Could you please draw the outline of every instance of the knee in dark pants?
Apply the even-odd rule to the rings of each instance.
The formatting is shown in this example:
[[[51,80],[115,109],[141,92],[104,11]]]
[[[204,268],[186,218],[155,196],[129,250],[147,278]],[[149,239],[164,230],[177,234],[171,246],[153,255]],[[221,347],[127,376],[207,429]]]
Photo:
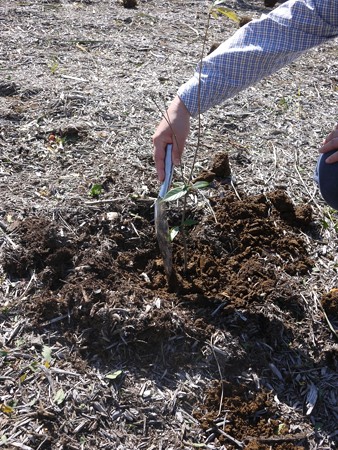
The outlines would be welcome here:
[[[325,161],[331,154],[336,153],[338,149],[336,149],[321,155],[318,160],[314,176],[315,181],[317,182],[320,190],[321,195],[328,205],[338,211],[338,163],[329,164]]]

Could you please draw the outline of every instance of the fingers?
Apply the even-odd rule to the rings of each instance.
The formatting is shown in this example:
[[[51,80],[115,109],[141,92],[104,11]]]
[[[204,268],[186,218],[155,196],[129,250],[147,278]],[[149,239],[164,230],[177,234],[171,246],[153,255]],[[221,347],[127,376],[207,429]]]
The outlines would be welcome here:
[[[337,123],[334,128],[325,139],[323,143],[323,145],[327,143],[334,138],[338,136],[338,123]]]
[[[172,158],[174,166],[179,166],[181,161],[181,154],[178,148],[175,137],[164,140],[160,137],[158,138],[155,134],[153,138],[154,154],[154,158],[155,166],[157,174],[159,181],[163,181],[165,177],[165,158],[166,148],[168,144],[173,144],[172,154]]]
[[[325,162],[329,164],[337,163],[338,161],[338,151],[334,153],[327,158]]]
[[[326,159],[326,163],[332,164],[333,163],[337,163],[338,161],[338,124],[337,124],[334,129],[325,139],[323,143],[323,144],[319,150],[320,153],[326,153],[331,151],[337,149],[337,152],[336,152],[331,155]]]
[[[324,143],[320,149],[320,153],[326,153],[332,150],[338,149],[338,131],[337,133],[337,137],[334,137],[334,136],[329,140]]]
[[[179,145],[174,135],[173,143],[173,147],[172,154],[173,163],[175,166],[179,166],[181,163],[181,159],[182,151],[180,151],[179,146]]]
[[[167,145],[173,143],[173,139],[172,132],[168,123],[165,119],[162,119],[155,132],[153,136],[153,147],[155,167],[159,181],[163,181],[165,177],[165,157],[166,149]]]
[[[167,144],[173,144],[172,156],[174,165],[180,165],[181,161],[181,157],[190,128],[190,115],[184,104],[179,97],[175,97],[168,110],[156,130],[153,137],[154,157],[155,165],[159,181],[163,181],[165,177],[164,169],[165,167],[165,152]]]
[[[157,174],[159,181],[163,181],[165,177],[165,152],[166,146],[171,142],[166,142],[159,139],[154,135],[153,139],[154,153],[154,158],[155,166]]]

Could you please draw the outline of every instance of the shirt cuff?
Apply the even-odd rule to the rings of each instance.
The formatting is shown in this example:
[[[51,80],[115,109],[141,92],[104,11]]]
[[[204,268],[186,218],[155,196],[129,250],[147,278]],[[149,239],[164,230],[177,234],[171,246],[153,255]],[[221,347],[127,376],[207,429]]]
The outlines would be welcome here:
[[[199,111],[198,102],[199,90],[198,86],[199,84],[198,80],[193,76],[191,79],[180,87],[177,94],[185,105],[187,109],[192,117],[196,117]]]

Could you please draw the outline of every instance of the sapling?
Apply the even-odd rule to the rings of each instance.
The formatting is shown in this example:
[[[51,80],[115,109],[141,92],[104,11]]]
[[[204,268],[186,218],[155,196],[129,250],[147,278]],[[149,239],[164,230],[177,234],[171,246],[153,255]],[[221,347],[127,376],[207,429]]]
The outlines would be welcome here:
[[[184,256],[184,270],[186,273],[187,265],[187,244],[186,240],[187,230],[197,223],[196,221],[186,218],[187,210],[187,202],[190,194],[199,192],[199,190],[207,188],[210,184],[206,181],[199,181],[192,184],[192,180],[201,140],[201,107],[200,103],[201,93],[201,78],[203,63],[203,59],[205,54],[205,50],[211,18],[218,19],[219,15],[225,16],[237,23],[240,23],[240,19],[234,11],[222,5],[223,1],[221,0],[217,0],[212,3],[209,9],[207,16],[207,21],[203,39],[199,67],[198,100],[198,126],[197,141],[190,172],[188,180],[179,183],[175,183],[165,196],[162,201],[167,202],[172,202],[181,199],[183,200],[182,216],[180,225],[172,228],[169,233],[169,237],[171,242],[181,230],[183,236]],[[168,116],[164,116],[173,133],[174,138],[177,144],[177,139]],[[184,181],[183,172],[182,174],[182,178]]]

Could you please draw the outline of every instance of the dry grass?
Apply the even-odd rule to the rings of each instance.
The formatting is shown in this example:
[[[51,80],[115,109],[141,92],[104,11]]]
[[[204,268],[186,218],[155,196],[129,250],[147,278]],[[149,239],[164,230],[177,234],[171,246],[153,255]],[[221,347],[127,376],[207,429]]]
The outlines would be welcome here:
[[[206,19],[206,5],[202,1],[160,0],[138,1],[137,8],[129,9],[114,0],[0,2],[2,41],[0,92],[0,241],[3,265],[10,255],[26,254],[28,271],[19,278],[9,277],[3,268],[0,274],[0,447],[6,449],[130,449],[252,448],[251,435],[243,439],[226,430],[224,407],[233,405],[216,399],[224,417],[218,418],[214,427],[204,428],[194,414],[197,405],[202,405],[213,381],[231,378],[232,358],[246,356],[242,338],[214,325],[197,327],[189,302],[168,298],[164,289],[144,289],[144,299],[132,298],[136,276],[124,260],[126,278],[118,281],[117,291],[105,292],[88,292],[85,266],[75,265],[84,283],[73,287],[87,312],[77,311],[78,328],[70,328],[73,318],[55,286],[45,292],[44,318],[33,306],[54,275],[30,266],[33,246],[21,240],[20,229],[23,219],[42,218],[57,227],[66,249],[85,249],[84,232],[96,252],[113,251],[126,243],[131,255],[143,238],[143,258],[153,258],[150,199],[157,197],[158,186],[152,160],[151,136],[161,115],[151,99],[167,105],[181,83],[189,78],[199,58]],[[296,279],[306,317],[298,323],[274,306],[255,312],[281,325],[280,349],[265,350],[271,357],[260,373],[248,367],[236,376],[237,384],[246,387],[245,395],[264,389],[278,417],[283,417],[289,425],[287,436],[254,438],[262,448],[297,448],[334,449],[338,438],[337,315],[323,316],[322,297],[337,285],[337,214],[323,203],[311,178],[319,144],[335,123],[338,90],[336,40],[308,53],[295,63],[202,116],[202,146],[196,167],[196,174],[209,166],[214,153],[228,151],[237,191],[248,195],[265,194],[282,187],[297,205],[311,204],[315,217],[311,234],[302,234],[315,265],[310,275]],[[221,41],[234,32],[236,25],[222,19],[212,24],[209,43]],[[227,2],[242,16],[259,16],[265,9],[259,0],[250,2]],[[115,243],[104,233],[107,212],[118,214],[119,234]],[[189,173],[197,137],[197,125],[194,121],[182,171]],[[152,330],[150,345],[139,355],[132,345],[144,341],[143,330],[154,323],[167,325]],[[95,183],[104,185],[104,193],[96,202],[88,193]],[[87,341],[93,318],[103,327],[96,330],[100,340]],[[280,285],[292,284],[293,278],[280,271]],[[294,336],[289,347],[282,341],[291,326]],[[107,322],[117,324],[112,336],[105,336]],[[216,320],[223,306],[222,301],[210,315]],[[238,321],[247,314],[240,311],[234,314]],[[137,274],[140,283],[145,281],[145,273]],[[249,329],[246,336],[255,336],[256,329]],[[92,305],[94,295],[103,297]],[[109,299],[109,311],[102,299]]]

